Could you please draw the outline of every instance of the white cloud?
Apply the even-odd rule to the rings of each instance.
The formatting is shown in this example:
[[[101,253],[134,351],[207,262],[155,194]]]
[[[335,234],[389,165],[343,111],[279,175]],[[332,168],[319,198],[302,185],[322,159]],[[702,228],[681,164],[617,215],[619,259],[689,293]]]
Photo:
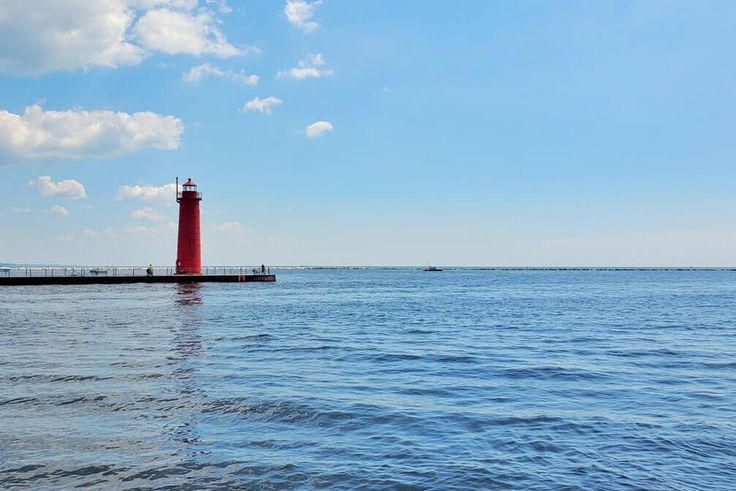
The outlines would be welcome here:
[[[238,221],[227,221],[229,222],[217,223],[213,223],[209,224],[209,228],[214,231],[219,233],[232,234],[238,234],[246,232],[246,228]]]
[[[203,8],[197,0],[38,0],[26,2],[12,1],[0,1],[0,71],[26,75],[34,75],[55,70],[71,70],[95,66],[115,67],[138,64],[151,53],[203,55],[212,54],[224,57],[247,53],[251,48],[237,48],[229,44],[218,28],[212,7],[222,14],[231,11],[222,0],[208,0]]]
[[[165,234],[170,233],[176,231],[177,225],[173,222],[169,222],[163,225],[154,227],[140,225],[136,226],[128,226],[124,227],[123,232],[127,234],[144,235]]]
[[[173,10],[166,8],[159,8],[145,13],[135,26],[135,36],[142,46],[152,51],[157,51],[168,54],[191,54],[197,56],[205,54],[211,54],[221,57],[228,57],[241,54],[241,51],[227,42],[221,32],[217,29],[215,19],[211,12],[205,11],[195,14]]]
[[[176,9],[189,10],[195,9],[198,5],[198,0],[127,0],[126,3],[132,7],[138,8],[146,10],[157,7],[164,6]]]
[[[62,234],[64,235],[57,236],[56,240],[62,242],[70,241],[73,240],[73,236],[70,234]]]
[[[246,74],[244,70],[237,72],[230,70],[224,70],[208,63],[203,64],[193,67],[182,75],[182,80],[191,83],[198,83],[203,79],[209,77],[222,77],[243,85],[257,85],[259,79],[259,75],[250,74]]]
[[[325,64],[324,58],[320,53],[314,54],[309,53],[305,60],[300,60],[297,67],[290,68],[290,69],[277,72],[277,78],[290,77],[299,80],[312,77],[319,78],[327,76],[331,76],[334,74],[333,70],[319,68]]]
[[[312,20],[311,20],[317,7],[319,7],[323,2],[323,0],[318,0],[311,3],[304,0],[287,0],[284,8],[284,12],[289,22],[296,27],[297,27],[308,33],[312,32],[320,27],[318,23]]]
[[[306,60],[302,60],[301,64],[308,65],[317,66],[321,66],[325,64],[325,61],[322,55],[318,53],[314,54],[309,53]]]
[[[278,77],[281,78],[288,76],[295,79],[300,80],[311,77],[318,78],[322,77],[326,73],[315,67],[295,67],[285,71],[279,72]],[[332,73],[327,73],[328,75]]]
[[[55,0],[36,0],[32,3],[17,1],[5,1],[0,8],[0,57],[0,71],[24,74],[34,74],[57,70],[66,70],[95,65],[113,67],[140,63],[144,56],[143,50],[129,41],[126,32],[134,19],[134,12],[122,1],[109,1],[69,0],[62,2]]]
[[[28,186],[37,187],[42,196],[58,196],[74,199],[86,198],[85,186],[78,181],[73,179],[62,180],[54,182],[50,176],[39,176],[38,178],[30,180]]]
[[[327,133],[333,131],[333,126],[330,122],[326,121],[318,121],[311,124],[306,127],[305,133],[308,138],[314,138],[322,136]]]
[[[38,105],[26,107],[22,115],[0,110],[0,164],[16,159],[65,158],[107,158],[130,153],[146,148],[173,150],[178,147],[183,127],[181,120],[172,116],[164,116],[150,112],[126,113],[106,110],[96,111],[75,110],[57,111],[45,111]]]
[[[13,213],[30,213],[31,211],[30,209],[26,208],[18,207],[13,208]]]
[[[270,96],[263,99],[256,97],[250,101],[246,102],[243,108],[244,111],[257,112],[270,115],[273,108],[283,103],[281,99],[274,97]]]
[[[121,201],[125,199],[134,199],[146,202],[157,201],[174,201],[176,196],[176,183],[172,183],[159,186],[154,186],[148,185],[144,186],[136,185],[131,186],[127,185],[120,186],[114,200]]]
[[[67,209],[60,205],[54,205],[50,208],[44,210],[45,213],[58,215],[61,216],[65,216],[69,215],[69,211]]]
[[[102,231],[97,231],[89,229],[85,229],[83,232],[83,235],[88,238],[99,240],[105,238],[113,239],[116,238],[116,235],[112,229],[108,228]]]
[[[229,14],[234,10],[228,6],[225,0],[206,0],[207,5],[212,5],[216,7],[217,7],[218,12],[225,14]]]
[[[208,63],[205,63],[200,65],[193,67],[182,75],[182,80],[187,82],[196,83],[209,76],[222,77],[225,75],[223,70]]]
[[[162,214],[150,207],[142,207],[144,208],[137,209],[131,212],[130,216],[134,218],[145,219],[153,221],[163,220],[165,218]]]

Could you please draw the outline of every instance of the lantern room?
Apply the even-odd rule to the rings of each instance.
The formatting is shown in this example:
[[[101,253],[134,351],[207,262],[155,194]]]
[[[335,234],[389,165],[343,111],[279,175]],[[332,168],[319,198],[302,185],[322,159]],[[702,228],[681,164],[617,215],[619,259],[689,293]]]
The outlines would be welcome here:
[[[197,192],[197,185],[193,182],[191,178],[187,178],[189,179],[182,185],[183,192],[179,192],[177,183],[177,202],[181,202],[182,199],[194,199],[200,201],[203,199],[201,193]],[[177,182],[178,184],[178,177]]]

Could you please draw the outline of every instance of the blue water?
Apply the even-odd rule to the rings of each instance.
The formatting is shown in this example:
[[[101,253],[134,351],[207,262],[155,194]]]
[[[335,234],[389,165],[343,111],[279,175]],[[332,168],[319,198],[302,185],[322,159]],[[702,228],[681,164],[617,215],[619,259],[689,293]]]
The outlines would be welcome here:
[[[519,271],[303,270],[279,272],[277,284],[242,284],[9,287],[0,288],[0,488],[193,489],[552,489],[733,490],[736,486],[736,271]]]

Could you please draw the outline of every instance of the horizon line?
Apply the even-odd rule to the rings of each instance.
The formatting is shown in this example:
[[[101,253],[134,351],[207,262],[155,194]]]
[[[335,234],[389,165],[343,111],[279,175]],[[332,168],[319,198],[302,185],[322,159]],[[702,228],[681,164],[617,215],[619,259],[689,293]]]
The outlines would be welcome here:
[[[435,267],[454,269],[514,270],[641,270],[736,270],[736,265],[711,265],[705,266],[683,265],[557,265],[474,265],[440,264]],[[278,265],[266,265],[271,268],[282,269],[393,269],[426,268],[424,264],[386,265],[336,264],[280,264]],[[95,264],[47,263],[0,263],[0,268],[12,269],[17,268],[85,268],[103,267],[116,268],[146,268],[147,264],[135,265]],[[207,268],[251,268],[261,265],[253,264],[214,264],[201,266],[203,270]],[[154,268],[170,268],[174,265],[154,265]]]

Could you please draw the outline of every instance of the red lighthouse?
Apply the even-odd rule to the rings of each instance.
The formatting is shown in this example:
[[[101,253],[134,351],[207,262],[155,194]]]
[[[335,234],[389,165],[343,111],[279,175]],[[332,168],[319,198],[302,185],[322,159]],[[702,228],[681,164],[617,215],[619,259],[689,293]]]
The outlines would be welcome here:
[[[183,190],[180,194],[178,187],[178,177],[177,181],[177,201],[179,205],[179,217],[176,274],[201,274],[201,253],[200,230],[200,203],[202,196],[197,190],[197,186],[190,178],[183,185]]]

